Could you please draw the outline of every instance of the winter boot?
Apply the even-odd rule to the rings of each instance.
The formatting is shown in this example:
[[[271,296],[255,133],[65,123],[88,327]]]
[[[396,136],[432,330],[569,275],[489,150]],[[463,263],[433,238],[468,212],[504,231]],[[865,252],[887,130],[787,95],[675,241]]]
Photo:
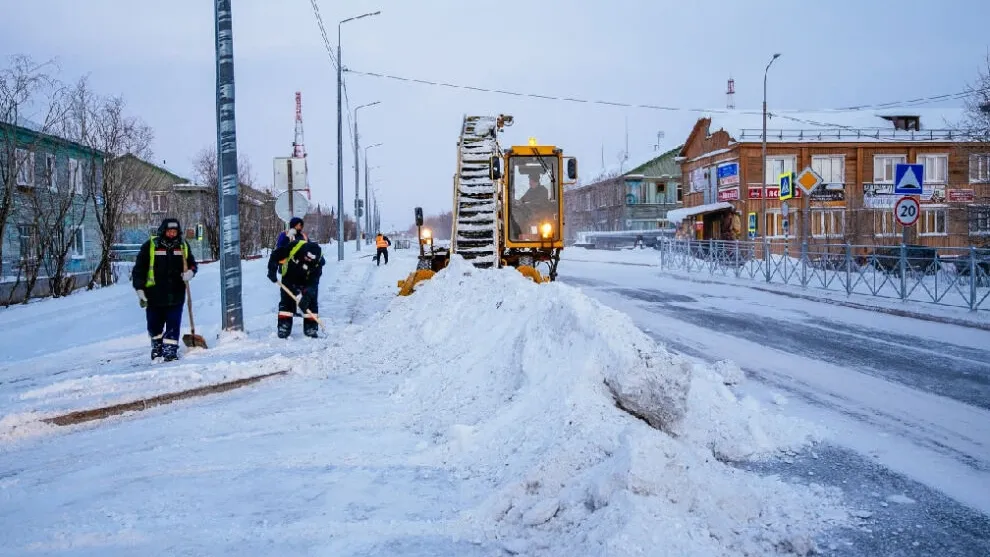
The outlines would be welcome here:
[[[291,333],[293,323],[291,318],[279,318],[277,328],[277,333],[278,337],[283,339],[289,337]]]
[[[163,349],[163,353],[164,361],[168,362],[173,361],[178,359],[178,344],[164,344]]]
[[[304,321],[303,327],[304,335],[311,338],[318,338],[318,325],[314,320],[306,318]]]
[[[151,359],[154,360],[163,356],[163,340],[160,338],[151,338]]]

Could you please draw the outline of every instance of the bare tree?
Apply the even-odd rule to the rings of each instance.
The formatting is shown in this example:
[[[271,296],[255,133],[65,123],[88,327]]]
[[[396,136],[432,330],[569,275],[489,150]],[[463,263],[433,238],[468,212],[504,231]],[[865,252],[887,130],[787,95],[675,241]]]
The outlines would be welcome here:
[[[206,187],[202,207],[201,217],[204,225],[204,232],[210,248],[211,258],[215,259],[219,257],[219,201],[217,153],[215,147],[211,146],[203,149],[194,157],[193,162],[194,179],[200,184]],[[238,159],[238,181],[240,185],[252,186],[254,182],[254,176],[249,160],[239,154]],[[238,203],[243,203],[244,197],[242,192]]]
[[[86,164],[83,180],[100,233],[101,255],[88,286],[107,286],[115,281],[112,256],[112,247],[118,235],[123,212],[133,193],[142,188],[151,177],[147,169],[124,156],[129,154],[139,158],[150,157],[153,130],[139,118],[125,114],[125,103],[120,96],[102,97],[92,92],[84,76],[73,89],[64,131],[65,136],[103,154],[103,164]]]
[[[37,151],[44,135],[57,127],[64,114],[64,105],[61,101],[63,86],[49,73],[58,69],[53,62],[37,63],[27,56],[17,55],[10,58],[9,66],[0,71],[0,276],[5,275],[3,267],[3,242],[10,219],[15,216],[19,196],[30,196],[37,174]],[[41,242],[30,240],[38,237],[39,230],[35,228],[31,215],[19,215],[23,222],[21,259],[26,269],[17,268],[18,284],[24,270],[32,272],[37,279],[37,266],[45,253],[34,253],[42,248]],[[16,283],[12,292],[18,288]]]
[[[87,213],[91,186],[86,179],[88,166],[95,164],[95,159],[68,159],[65,173],[58,172],[55,156],[47,155],[42,170],[42,181],[30,198],[30,206],[39,230],[46,231],[39,239],[46,256],[42,259],[49,282],[49,287],[53,297],[61,297],[69,294],[75,290],[75,280],[68,272],[70,257],[76,253],[81,255],[84,238],[84,225]]]
[[[968,142],[958,149],[960,157],[967,161],[970,181],[978,184],[990,181],[990,53],[985,57],[985,66],[978,70],[976,79],[970,86],[971,94],[966,97],[964,118],[956,128]],[[971,243],[983,247],[990,246],[990,209],[990,191],[976,189],[973,202],[968,205],[965,219]]]

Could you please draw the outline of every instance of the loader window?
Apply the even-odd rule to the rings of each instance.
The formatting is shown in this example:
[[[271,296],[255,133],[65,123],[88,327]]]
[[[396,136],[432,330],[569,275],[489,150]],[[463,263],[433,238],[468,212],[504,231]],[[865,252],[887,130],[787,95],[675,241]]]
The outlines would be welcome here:
[[[557,193],[559,176],[558,159],[553,156],[535,157],[521,156],[510,158],[507,170],[509,202],[509,239],[515,241],[540,241],[542,224],[550,223],[554,232],[552,237],[559,237],[559,205]]]

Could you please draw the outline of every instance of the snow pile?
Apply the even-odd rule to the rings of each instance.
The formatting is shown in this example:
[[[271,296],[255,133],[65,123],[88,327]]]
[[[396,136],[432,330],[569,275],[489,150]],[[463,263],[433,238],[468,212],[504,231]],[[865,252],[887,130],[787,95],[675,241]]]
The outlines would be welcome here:
[[[40,420],[75,411],[103,407],[132,402],[153,397],[285,370],[292,370],[297,367],[291,359],[282,355],[276,355],[250,362],[224,361],[213,363],[185,363],[181,361],[169,364],[144,364],[151,369],[128,373],[96,374],[58,382],[21,393],[12,403],[15,411],[6,415],[0,415],[0,444],[48,433],[57,430]]]
[[[721,461],[739,458],[756,458],[806,443],[813,430],[808,426],[769,415],[753,401],[736,399],[725,383],[744,379],[722,362],[716,368],[696,367],[664,350],[633,325],[629,318],[560,283],[535,285],[513,270],[477,270],[455,255],[447,269],[365,325],[344,330],[328,357],[329,373],[382,373],[398,377],[392,396],[401,423],[425,439],[413,463],[447,469],[485,495],[462,512],[455,528],[461,536],[479,542],[497,540],[510,552],[531,555],[746,555],[807,552],[814,546],[813,537],[825,527],[844,520],[834,493],[816,486],[804,487],[740,470]]]

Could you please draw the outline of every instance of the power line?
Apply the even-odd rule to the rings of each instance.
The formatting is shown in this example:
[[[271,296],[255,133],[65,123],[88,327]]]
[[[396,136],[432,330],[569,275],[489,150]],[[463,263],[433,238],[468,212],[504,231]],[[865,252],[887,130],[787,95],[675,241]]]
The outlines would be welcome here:
[[[344,71],[355,75],[400,81],[440,87],[540,99],[631,108],[638,108],[662,111],[754,115],[761,115],[763,111],[681,107],[596,100],[538,94],[455,84],[451,83],[404,77],[374,72],[363,72],[345,68]],[[948,100],[960,99],[979,93],[978,89],[954,93],[937,95],[907,100],[852,106],[830,110],[848,112],[865,110],[914,106]],[[789,113],[802,114],[824,112],[820,109],[788,110]]]
[[[326,50],[330,59],[331,63],[336,70],[338,63],[332,49],[317,3],[317,0],[311,0],[311,2],[315,18],[322,36]]]

